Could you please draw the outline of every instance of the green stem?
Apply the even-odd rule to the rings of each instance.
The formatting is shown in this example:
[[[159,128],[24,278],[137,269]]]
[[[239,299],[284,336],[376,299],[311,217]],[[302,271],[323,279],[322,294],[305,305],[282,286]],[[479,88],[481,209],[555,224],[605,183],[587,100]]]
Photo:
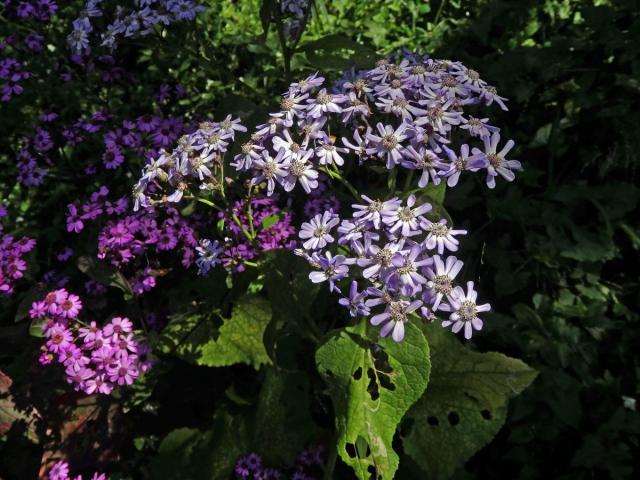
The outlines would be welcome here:
[[[342,176],[339,172],[330,170],[326,167],[321,167],[320,170],[327,174],[331,177],[339,181],[342,185],[346,187],[349,191],[356,199],[360,200],[360,196],[358,192],[352,184],[342,177]]]
[[[246,229],[242,224],[236,214],[235,213],[231,215],[234,221],[238,226],[246,237],[253,243],[254,238]]]

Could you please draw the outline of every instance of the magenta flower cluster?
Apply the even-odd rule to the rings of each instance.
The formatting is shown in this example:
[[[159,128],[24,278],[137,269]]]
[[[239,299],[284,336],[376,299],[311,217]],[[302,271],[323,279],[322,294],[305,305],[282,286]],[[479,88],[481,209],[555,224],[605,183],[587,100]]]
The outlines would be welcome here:
[[[16,281],[22,278],[27,268],[27,264],[23,257],[35,247],[36,241],[30,238],[26,237],[16,240],[12,235],[4,234],[0,223],[0,294],[8,295],[13,292]],[[0,219],[6,215],[6,210],[4,206],[0,205]]]
[[[82,475],[72,476],[70,474],[70,470],[68,462],[62,461],[63,460],[56,462],[53,467],[49,470],[48,475],[48,480],[83,480]],[[103,473],[95,472],[90,478],[89,480],[106,480],[109,478]]]
[[[102,217],[106,217],[97,238],[97,259],[107,261],[124,272],[135,294],[140,295],[156,287],[156,278],[161,268],[159,257],[163,252],[178,251],[182,254],[182,264],[186,269],[194,262],[198,245],[197,230],[203,228],[209,223],[197,215],[187,218],[181,217],[175,208],[166,208],[161,211],[150,209],[125,215],[131,208],[130,200],[125,197],[110,201],[108,197],[109,189],[103,185],[98,191],[92,193],[88,201],[82,204],[68,204],[67,231],[79,233],[85,228],[85,222]]]
[[[56,157],[60,148],[75,147],[92,142],[99,142],[100,146],[91,147],[101,150],[99,157],[105,170],[113,170],[122,166],[126,158],[153,158],[158,154],[159,150],[175,142],[186,130],[184,120],[180,117],[146,114],[134,119],[118,121],[106,112],[98,111],[87,118],[83,117],[69,124],[57,124],[58,115],[52,111],[40,117],[41,123],[34,128],[33,135],[22,137],[22,145],[18,152],[18,181],[27,186],[37,186],[42,184],[48,170],[61,160]],[[99,164],[90,160],[84,166],[84,175],[91,176],[97,173]]]
[[[64,289],[60,289],[48,293],[44,299],[33,303],[30,312],[31,319],[42,319],[44,336],[46,340],[40,360],[41,364],[46,365],[55,360],[64,366],[67,380],[76,390],[88,394],[110,394],[117,386],[131,385],[139,376],[150,368],[152,364],[149,347],[137,340],[133,330],[133,323],[127,317],[114,317],[101,328],[94,320],[87,324],[80,321],[78,317],[82,309],[82,302],[77,295],[71,294]]]
[[[237,480],[312,480],[321,478],[316,475],[320,472],[326,461],[326,449],[321,445],[314,447],[310,447],[303,450],[298,454],[294,464],[286,469],[279,469],[266,466],[261,456],[255,453],[251,453],[242,457],[237,460],[234,471]]]

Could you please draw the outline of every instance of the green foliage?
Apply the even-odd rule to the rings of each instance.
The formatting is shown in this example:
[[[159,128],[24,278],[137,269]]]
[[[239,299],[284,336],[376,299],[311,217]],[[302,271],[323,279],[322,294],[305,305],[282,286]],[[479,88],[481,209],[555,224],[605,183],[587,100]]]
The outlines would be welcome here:
[[[407,324],[407,334],[402,344],[398,344],[389,339],[378,341],[376,332],[366,334],[366,322],[357,326],[341,330],[332,335],[316,352],[316,361],[318,369],[328,385],[336,413],[336,424],[338,431],[338,452],[341,458],[352,467],[359,479],[392,478],[398,468],[399,458],[391,445],[398,424],[409,407],[421,396],[427,385],[431,368],[428,344],[420,329],[411,323]]]
[[[261,364],[270,363],[263,342],[264,332],[271,318],[271,309],[268,302],[261,297],[246,295],[238,300],[233,308],[231,318],[222,318],[222,325],[216,328],[213,317],[220,315],[198,313],[175,316],[164,331],[160,340],[163,351],[174,353],[199,365],[214,367],[226,366],[238,363],[246,363],[257,369]]]
[[[479,353],[462,346],[455,338],[438,326],[434,325],[425,329],[425,335],[429,341],[432,371],[427,391],[407,413],[405,421],[411,427],[403,437],[404,451],[424,470],[427,477],[435,480],[448,478],[475,453],[490,441],[502,426],[506,418],[508,400],[521,392],[535,379],[537,372],[522,362],[499,353]]]

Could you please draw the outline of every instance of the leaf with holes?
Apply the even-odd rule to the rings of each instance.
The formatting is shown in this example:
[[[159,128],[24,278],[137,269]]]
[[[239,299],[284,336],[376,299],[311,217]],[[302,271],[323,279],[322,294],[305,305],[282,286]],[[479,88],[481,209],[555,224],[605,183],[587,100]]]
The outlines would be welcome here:
[[[493,438],[505,421],[508,400],[523,391],[536,377],[537,371],[520,361],[495,352],[479,353],[466,348],[449,332],[436,325],[423,328],[431,349],[432,372],[428,390],[406,415],[407,430],[403,437],[404,450],[426,473],[426,478],[435,480],[448,478],[469,458]]]
[[[392,479],[399,463],[398,454],[392,449],[392,441],[398,424],[407,410],[423,394],[428,382],[430,369],[429,346],[420,329],[411,323],[407,324],[405,340],[399,344],[389,339],[380,339],[376,330],[366,334],[367,324],[363,321],[360,325],[340,330],[319,348],[316,354],[316,362],[319,371],[329,386],[336,413],[336,423],[339,435],[337,449],[342,459],[353,468],[359,479]]]

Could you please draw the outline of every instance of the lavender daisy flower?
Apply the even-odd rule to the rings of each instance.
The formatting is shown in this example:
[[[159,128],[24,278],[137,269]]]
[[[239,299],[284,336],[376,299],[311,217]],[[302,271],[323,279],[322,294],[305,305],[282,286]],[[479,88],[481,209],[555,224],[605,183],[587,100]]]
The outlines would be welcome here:
[[[342,137],[342,142],[348,149],[353,150],[358,157],[361,164],[369,155],[367,152],[368,142],[367,137],[371,130],[368,126],[363,136],[361,136],[359,131],[355,129],[354,136],[355,143],[353,143],[348,139],[346,137]]]
[[[495,87],[491,86],[487,86],[482,89],[480,96],[480,100],[484,102],[488,107],[495,101],[500,107],[503,111],[508,111],[508,109],[504,102],[507,98],[499,96]]]
[[[289,92],[301,93],[305,93],[313,89],[322,85],[324,81],[324,77],[319,76],[318,71],[308,77],[296,83],[291,83]]]
[[[460,154],[459,156],[451,149],[443,145],[443,149],[449,160],[448,168],[443,169],[439,173],[440,176],[447,178],[447,185],[450,187],[454,187],[458,183],[460,176],[463,171],[470,171],[475,172],[485,166],[485,162],[481,154],[469,156],[469,147],[467,144],[463,144],[460,148]]]
[[[282,132],[282,136],[277,136],[273,137],[272,142],[275,151],[284,150],[283,159],[286,160],[296,158],[305,153],[307,146],[307,141],[303,141],[302,145],[292,139],[291,135],[288,129],[284,129]]]
[[[462,117],[462,124],[460,128],[468,131],[471,136],[476,136],[482,138],[487,137],[491,135],[491,133],[499,131],[498,127],[488,125],[489,118],[477,118],[470,115],[468,119]]]
[[[392,333],[392,337],[395,342],[401,342],[405,334],[405,328],[404,324],[408,321],[407,315],[415,311],[422,305],[422,301],[416,300],[411,302],[402,300],[391,301],[383,313],[376,315],[371,318],[371,324],[375,326],[383,325],[379,333],[383,338]]]
[[[397,97],[392,99],[382,98],[376,104],[384,113],[391,113],[399,117],[404,121],[411,121],[416,117],[426,115],[427,111],[414,106],[407,100],[401,97]]]
[[[375,229],[380,229],[380,227],[383,216],[390,215],[399,208],[402,202],[401,200],[395,197],[386,201],[374,200],[365,195],[361,195],[362,199],[368,204],[365,205],[352,204],[352,208],[357,211],[352,216],[360,222],[369,222],[373,225]]]
[[[419,224],[422,215],[430,211],[432,208],[431,204],[425,203],[417,207],[413,208],[416,202],[416,195],[409,195],[406,206],[399,206],[395,209],[385,214],[381,221],[390,227],[388,232],[394,234],[398,229],[404,237],[408,236],[415,232],[419,231]]]
[[[266,150],[262,152],[262,157],[258,159],[254,162],[259,174],[251,180],[252,185],[260,184],[263,180],[267,182],[267,195],[271,196],[275,188],[276,181],[281,182],[283,178],[288,175],[288,163],[283,162],[284,150],[281,149],[275,158],[272,158]]]
[[[333,141],[326,135],[319,140],[319,146],[316,148],[315,153],[318,158],[318,163],[321,165],[329,165],[334,163],[339,166],[344,166],[344,160],[340,154],[348,152],[347,148],[336,147]]]
[[[281,118],[285,126],[290,127],[293,125],[293,121],[295,117],[302,117],[306,109],[306,105],[300,103],[308,98],[308,94],[298,94],[297,92],[289,90],[282,98],[280,104],[280,112],[270,114],[272,117]]]
[[[392,257],[403,247],[403,242],[397,243],[388,243],[383,247],[373,244],[371,244],[368,250],[366,258],[361,258],[357,260],[357,265],[361,267],[366,267],[363,271],[363,278],[370,279],[376,278],[382,271],[392,266]]]
[[[432,311],[437,311],[444,297],[449,296],[453,289],[453,281],[463,266],[463,262],[455,257],[450,255],[444,262],[438,254],[433,257],[434,264],[426,269],[426,274],[429,280],[427,286],[430,291],[429,293],[433,300]]]
[[[332,256],[330,252],[326,251],[324,256],[320,256],[314,253],[313,259],[318,265],[321,271],[314,271],[309,274],[309,279],[314,283],[320,283],[325,281],[329,281],[329,285],[330,291],[339,290],[335,285],[335,282],[344,278],[348,275],[350,261],[341,255]]]
[[[374,147],[367,149],[367,154],[375,154],[386,159],[386,167],[390,169],[401,162],[404,148],[401,144],[407,137],[405,131],[407,128],[407,124],[403,123],[395,130],[389,125],[384,126],[382,123],[378,122],[376,126],[379,135],[375,135],[371,133],[367,134],[367,139],[374,143]]]
[[[452,331],[457,334],[464,326],[464,335],[467,340],[471,338],[474,329],[480,331],[483,326],[483,322],[477,315],[478,313],[490,311],[491,307],[488,303],[480,305],[476,305],[477,293],[474,289],[474,282],[469,281],[467,284],[467,293],[459,286],[453,289],[449,297],[449,305],[441,310],[451,312],[449,319],[441,323],[444,328],[452,326]]]
[[[199,257],[195,262],[198,268],[198,275],[206,275],[210,270],[212,268],[222,263],[220,256],[224,252],[223,248],[219,246],[218,240],[212,241],[208,239],[202,239],[199,246],[195,248],[197,253],[198,253]]]
[[[432,250],[437,247],[438,254],[443,255],[445,248],[452,252],[457,251],[459,242],[455,237],[455,235],[463,235],[467,234],[467,230],[455,230],[451,229],[446,225],[448,220],[442,219],[436,223],[432,222],[426,218],[423,217],[421,221],[421,228],[428,233],[423,244],[427,249]]]
[[[241,153],[236,155],[234,158],[234,163],[230,164],[238,170],[245,170],[251,168],[254,161],[260,158],[260,154],[259,152],[263,150],[263,147],[255,144],[251,142],[248,142],[241,145]]]
[[[335,95],[327,93],[327,89],[321,89],[315,97],[307,100],[309,117],[316,118],[331,113],[329,112],[338,113],[342,111],[340,104],[344,102],[344,95]]]
[[[420,260],[416,260],[423,253],[423,249],[418,243],[411,247],[409,251],[405,253],[398,252],[392,257],[391,262],[392,268],[391,275],[397,275],[403,285],[408,285],[415,291],[421,289],[421,286],[427,283],[427,279],[417,271],[419,268],[432,263],[432,258],[426,257]],[[389,276],[384,279],[388,281]]]
[[[418,186],[423,189],[429,182],[430,177],[433,184],[437,185],[442,181],[439,173],[446,165],[433,151],[421,145],[417,150],[412,146],[408,146],[405,151],[406,156],[402,160],[401,165],[406,168],[421,171],[421,176],[418,182]]]
[[[491,189],[495,188],[495,177],[499,175],[509,182],[513,181],[515,178],[514,170],[522,171],[522,167],[520,162],[516,160],[506,160],[505,157],[516,143],[510,139],[501,150],[497,153],[497,147],[500,140],[500,135],[497,131],[489,138],[483,139],[485,148],[484,152],[476,148],[472,149],[473,154],[484,158],[487,171],[486,184]]]
[[[313,168],[313,164],[309,160],[313,154],[313,151],[307,151],[301,158],[292,158],[287,169],[288,175],[281,180],[281,182],[286,192],[292,191],[298,181],[306,193],[310,193],[312,189],[318,188],[318,179],[319,173]]]
[[[325,212],[322,214],[318,214],[308,222],[304,222],[301,226],[299,233],[299,237],[302,239],[308,239],[303,243],[303,247],[308,250],[315,250],[324,248],[328,243],[332,243],[335,239],[329,233],[332,228],[338,224],[340,220],[338,216],[330,212]]]
[[[368,316],[370,312],[370,308],[366,306],[365,301],[367,297],[367,293],[365,289],[363,292],[358,292],[358,283],[354,280],[351,284],[349,291],[348,297],[341,298],[338,303],[348,309],[351,317],[364,316]]]

